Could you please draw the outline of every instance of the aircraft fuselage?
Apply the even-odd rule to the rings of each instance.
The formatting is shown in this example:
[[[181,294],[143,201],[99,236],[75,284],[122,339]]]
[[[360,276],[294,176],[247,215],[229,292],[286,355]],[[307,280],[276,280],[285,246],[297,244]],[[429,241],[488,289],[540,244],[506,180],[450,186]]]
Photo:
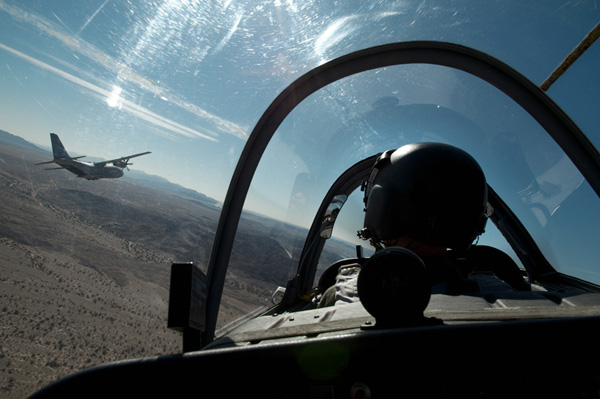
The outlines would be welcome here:
[[[119,167],[107,165],[98,166],[90,162],[80,161],[69,159],[56,159],[54,162],[64,168],[72,172],[78,176],[90,180],[97,180],[103,178],[118,178],[123,176],[124,174],[123,170]]]

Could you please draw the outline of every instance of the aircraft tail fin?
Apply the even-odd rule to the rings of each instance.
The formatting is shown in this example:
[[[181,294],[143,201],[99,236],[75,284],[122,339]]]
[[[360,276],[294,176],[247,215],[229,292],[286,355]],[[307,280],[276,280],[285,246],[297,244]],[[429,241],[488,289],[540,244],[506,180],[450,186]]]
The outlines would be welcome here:
[[[59,138],[55,133],[50,133],[54,159],[63,159],[70,158],[65,148]]]

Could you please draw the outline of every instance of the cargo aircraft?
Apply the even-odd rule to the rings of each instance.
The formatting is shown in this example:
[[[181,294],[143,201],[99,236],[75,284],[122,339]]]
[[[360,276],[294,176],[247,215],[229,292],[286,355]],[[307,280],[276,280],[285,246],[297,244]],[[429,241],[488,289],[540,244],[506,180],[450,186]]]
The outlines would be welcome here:
[[[95,162],[78,161],[85,156],[70,157],[58,136],[54,133],[50,133],[54,159],[50,161],[38,163],[36,165],[55,163],[61,166],[54,168],[49,168],[46,170],[62,169],[66,169],[80,177],[90,180],[96,180],[104,178],[118,178],[123,176],[123,169],[132,164],[128,163],[131,158],[149,154],[150,151],[127,156],[105,161]]]

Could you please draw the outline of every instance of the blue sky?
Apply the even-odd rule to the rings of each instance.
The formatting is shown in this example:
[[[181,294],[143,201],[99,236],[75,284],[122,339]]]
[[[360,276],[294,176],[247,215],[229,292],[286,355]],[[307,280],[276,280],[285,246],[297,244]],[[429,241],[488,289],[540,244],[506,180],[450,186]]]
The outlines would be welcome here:
[[[210,98],[202,96],[202,87],[191,94],[202,101],[189,101],[192,84],[185,81],[197,71],[175,71],[174,75],[182,75],[179,82],[168,81],[171,71],[144,70],[152,57],[178,57],[178,54],[159,54],[171,45],[171,38],[163,36],[166,23],[175,17],[158,13],[144,28],[135,26],[139,21],[118,15],[126,10],[111,6],[105,1],[95,11],[71,9],[68,3],[57,9],[57,3],[47,5],[50,9],[38,9],[39,14],[31,14],[29,8],[0,3],[0,15],[3,33],[0,37],[0,53],[2,92],[11,94],[0,96],[2,128],[38,144],[49,145],[49,132],[57,132],[70,152],[108,158],[149,150],[153,152],[152,156],[136,160],[136,168],[157,174],[221,199],[225,185],[214,182],[228,179],[252,124],[244,115],[236,114],[234,120],[219,115],[214,109],[217,99],[213,91]],[[120,36],[143,28],[144,32],[130,42],[118,41],[121,50],[115,51],[114,43],[102,43],[93,30],[121,28]],[[198,187],[198,177],[208,168],[215,180]],[[214,176],[214,164],[223,165],[224,176]],[[162,13],[175,12],[174,8],[164,5]],[[136,53],[151,58],[140,60]],[[197,63],[201,55],[195,54]],[[176,65],[182,68],[186,62]],[[216,190],[209,189],[218,185]]]
[[[308,67],[328,59],[332,49],[356,35],[357,18],[341,9],[337,11],[309,2],[298,5],[292,2],[250,3],[231,1],[199,2],[175,1],[133,5],[103,0],[77,3],[77,8],[69,2],[0,2],[0,54],[2,91],[11,95],[2,97],[2,127],[38,143],[44,143],[50,130],[59,133],[74,151],[87,153],[91,147],[107,151],[98,155],[108,158],[132,151],[153,150],[155,157],[137,161],[140,169],[168,171],[157,154],[162,153],[167,164],[178,160],[195,170],[221,163],[231,173],[231,166],[224,158],[235,159],[261,113],[281,90]],[[401,6],[374,2],[370,6],[378,16],[371,25],[379,24],[382,32],[391,31],[392,26],[385,26],[384,14],[406,14],[406,39],[412,39],[411,35],[438,36],[443,40],[456,39],[472,29],[473,37],[488,35],[523,37],[522,41],[537,40],[526,35],[544,23],[544,14],[537,9],[541,22],[518,10],[512,15],[498,3],[490,2],[474,12],[478,19],[460,17],[460,7],[456,6],[456,20],[437,28],[439,33],[412,32],[420,19],[435,21],[448,16],[421,2]],[[570,22],[576,28],[570,38],[548,28],[544,34],[561,34],[560,41],[552,37],[558,55],[547,54],[538,46],[532,46],[541,62],[553,55],[553,68],[598,19],[598,12],[584,15],[587,7],[549,4],[542,12],[562,13],[562,19],[577,17],[582,23]],[[554,89],[562,106],[576,110],[575,99],[593,95],[599,78],[590,66],[598,63],[586,62],[576,66],[575,73],[585,75],[585,81],[572,90],[581,80],[560,81]],[[543,79],[550,71],[527,63],[528,59],[517,59],[516,66],[534,79]],[[595,142],[599,143],[597,125],[582,119],[577,122],[586,127]],[[492,15],[497,22],[485,33],[477,31]],[[511,49],[499,47],[495,50],[499,57],[510,55]],[[598,45],[584,56],[598,58]],[[521,32],[506,24],[511,18],[520,26]],[[98,146],[97,137],[104,137],[105,148]],[[192,154],[198,159],[191,165],[185,164]],[[182,180],[182,176],[168,172],[169,176]],[[462,30],[451,27],[463,23]]]

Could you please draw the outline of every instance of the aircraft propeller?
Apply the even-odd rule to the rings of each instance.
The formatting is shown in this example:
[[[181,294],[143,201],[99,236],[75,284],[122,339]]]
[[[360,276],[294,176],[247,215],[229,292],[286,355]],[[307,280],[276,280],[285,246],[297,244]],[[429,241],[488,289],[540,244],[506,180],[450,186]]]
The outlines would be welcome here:
[[[114,160],[113,165],[121,168],[125,168],[128,170],[129,170],[128,165],[133,165],[133,163],[128,163],[127,160],[123,160],[121,161],[115,161]]]

